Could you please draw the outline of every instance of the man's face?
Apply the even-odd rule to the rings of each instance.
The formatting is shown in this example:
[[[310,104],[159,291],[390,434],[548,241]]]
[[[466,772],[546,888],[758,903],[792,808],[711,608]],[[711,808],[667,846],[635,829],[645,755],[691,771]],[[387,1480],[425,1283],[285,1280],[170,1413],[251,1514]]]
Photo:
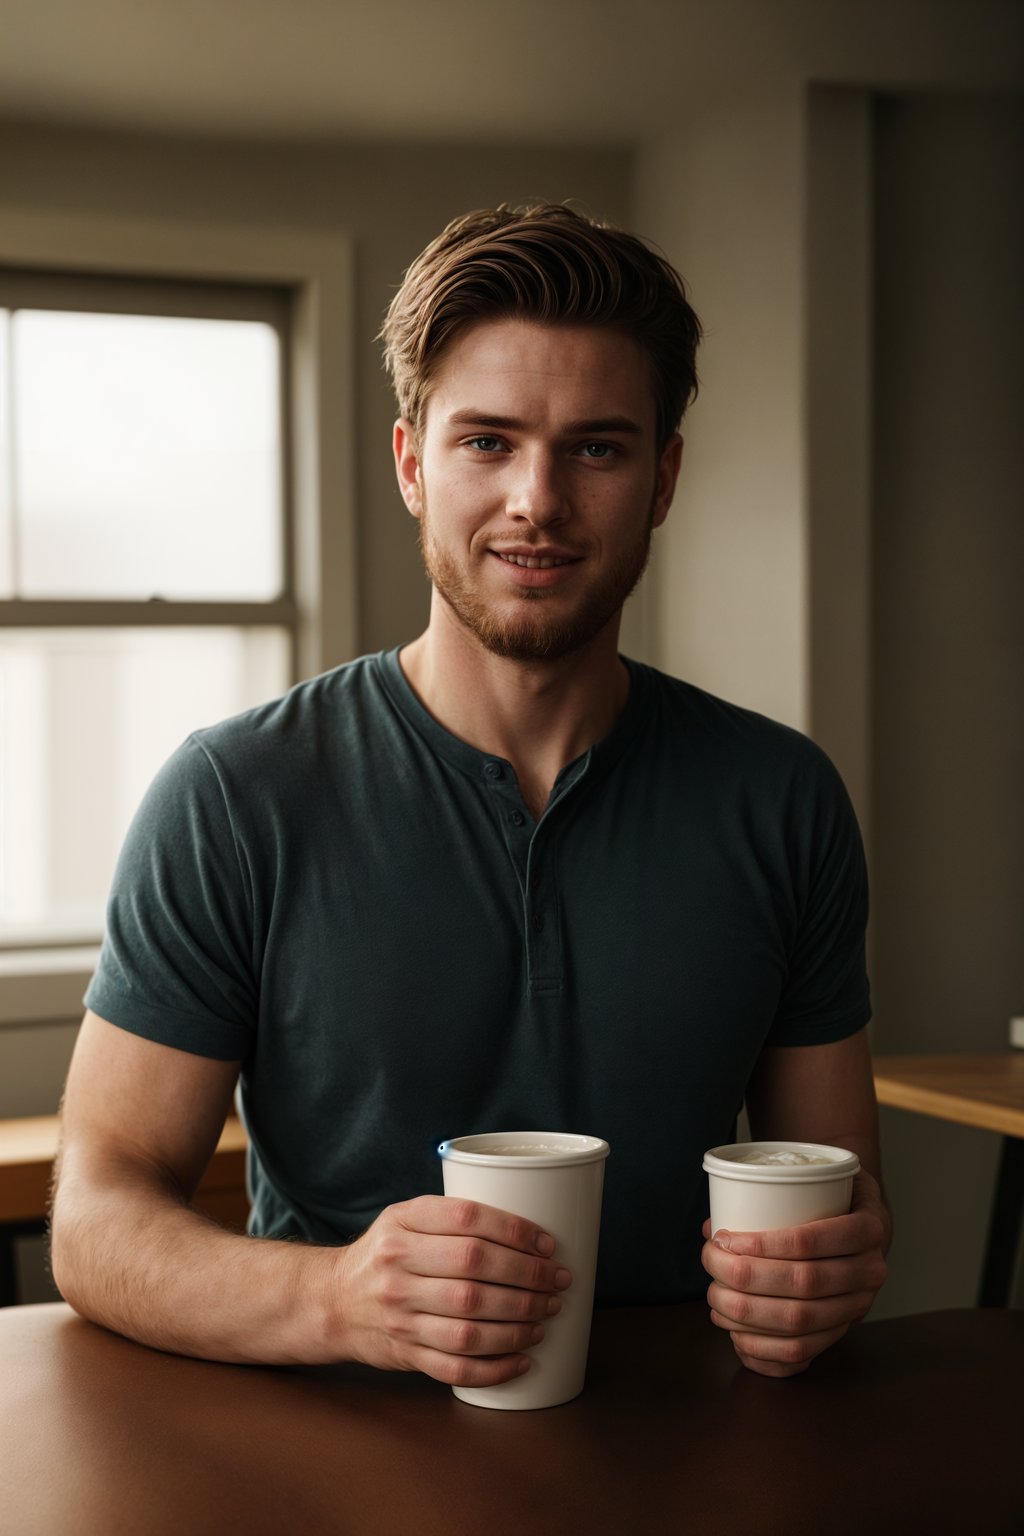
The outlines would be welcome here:
[[[552,658],[580,648],[612,623],[644,570],[653,529],[666,517],[678,471],[682,441],[676,436],[659,455],[656,448],[654,399],[646,360],[636,341],[616,331],[595,327],[552,326],[512,319],[479,322],[450,346],[435,375],[418,446],[409,421],[395,426],[395,451],[399,482],[409,510],[420,519],[421,545],[428,574],[447,608],[490,652],[524,661]]]

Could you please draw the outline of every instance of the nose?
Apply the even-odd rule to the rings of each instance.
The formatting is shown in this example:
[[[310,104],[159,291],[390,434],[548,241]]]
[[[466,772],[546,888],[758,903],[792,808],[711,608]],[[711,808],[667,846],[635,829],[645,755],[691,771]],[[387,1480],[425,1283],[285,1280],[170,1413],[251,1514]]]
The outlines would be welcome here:
[[[564,522],[571,513],[565,490],[553,455],[539,451],[530,455],[523,455],[517,464],[506,498],[505,514],[512,521],[524,521],[538,527]]]

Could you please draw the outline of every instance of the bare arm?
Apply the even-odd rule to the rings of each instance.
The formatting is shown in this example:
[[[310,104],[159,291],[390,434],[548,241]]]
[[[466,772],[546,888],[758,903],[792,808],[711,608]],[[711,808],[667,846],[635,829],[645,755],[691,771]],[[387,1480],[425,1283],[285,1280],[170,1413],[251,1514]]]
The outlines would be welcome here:
[[[855,1180],[851,1214],[766,1234],[711,1233],[705,1223],[704,1266],[713,1279],[708,1294],[714,1324],[729,1331],[741,1361],[760,1374],[787,1375],[800,1371],[866,1314],[885,1278],[891,1223],[882,1192],[877,1112],[866,1029],[830,1045],[766,1049],[748,1089],[748,1114],[755,1139],[791,1139],[839,1145],[858,1154],[863,1169]]]
[[[554,1243],[532,1225],[484,1206],[429,1196],[389,1208],[357,1242],[342,1248],[253,1239],[224,1231],[188,1206],[215,1147],[238,1075],[238,1064],[210,1060],[139,1038],[87,1012],[78,1040],[66,1089],[53,1214],[53,1270],[60,1291],[82,1315],[146,1344],[176,1353],[237,1362],[292,1363],[358,1359],[386,1368],[419,1370],[459,1385],[486,1385],[518,1375],[529,1364],[522,1351],[537,1341],[541,1321],[555,1314],[568,1276],[550,1258]]]

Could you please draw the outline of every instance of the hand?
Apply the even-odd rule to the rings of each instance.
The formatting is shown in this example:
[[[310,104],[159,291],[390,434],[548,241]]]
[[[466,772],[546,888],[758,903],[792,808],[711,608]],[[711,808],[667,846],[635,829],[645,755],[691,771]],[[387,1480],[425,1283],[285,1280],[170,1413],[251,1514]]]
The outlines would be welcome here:
[[[867,1314],[886,1276],[885,1250],[891,1225],[876,1180],[863,1170],[855,1177],[850,1214],[762,1233],[732,1233],[721,1230],[711,1239],[709,1220],[705,1222],[702,1261],[713,1282],[707,1292],[713,1324],[729,1332],[741,1364],[760,1374],[779,1377],[803,1372],[814,1357],[839,1340],[850,1326]]]
[[[455,1386],[487,1386],[509,1380],[529,1369],[530,1359],[522,1352],[541,1340],[545,1323],[562,1309],[557,1293],[572,1283],[569,1271],[552,1259],[555,1244],[551,1236],[523,1218],[468,1200],[428,1196],[387,1207],[367,1231],[349,1246],[336,1250],[342,1288],[339,1302],[346,1357],[386,1369],[417,1370]]]

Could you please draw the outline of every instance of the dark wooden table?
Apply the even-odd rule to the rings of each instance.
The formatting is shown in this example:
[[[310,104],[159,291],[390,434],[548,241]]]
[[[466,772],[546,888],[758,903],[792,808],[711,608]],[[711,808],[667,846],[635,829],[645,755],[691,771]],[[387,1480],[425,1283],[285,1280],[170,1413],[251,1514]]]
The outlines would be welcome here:
[[[358,1366],[295,1369],[242,1367],[197,1362],[150,1351],[85,1323],[60,1304],[6,1309],[0,1316],[0,1529],[8,1536],[283,1536],[513,1536],[659,1536],[692,1531],[703,1536],[919,1536],[1017,1536],[1024,1527],[1024,1313],[994,1310],[938,1313],[863,1325],[801,1377],[776,1382],[747,1373],[698,1305],[601,1311],[595,1317],[588,1386],[574,1403],[541,1412],[502,1413],[469,1407],[425,1377],[383,1374]]]

